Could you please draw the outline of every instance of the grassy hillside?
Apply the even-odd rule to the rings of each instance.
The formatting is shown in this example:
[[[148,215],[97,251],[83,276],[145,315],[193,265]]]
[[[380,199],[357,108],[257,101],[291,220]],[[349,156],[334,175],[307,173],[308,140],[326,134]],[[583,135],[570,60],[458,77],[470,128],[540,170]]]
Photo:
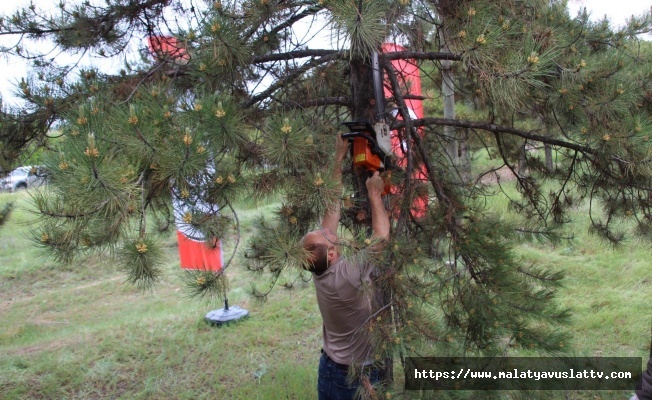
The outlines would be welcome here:
[[[176,242],[172,234],[166,241],[168,280],[151,292],[142,292],[125,284],[125,275],[104,257],[97,256],[65,266],[58,266],[42,257],[25,236],[29,228],[25,224],[32,216],[20,207],[26,205],[24,193],[0,195],[0,205],[14,200],[18,206],[0,234],[0,399],[308,399],[316,397],[316,370],[321,342],[321,321],[311,283],[298,283],[291,290],[278,287],[265,303],[255,302],[246,294],[251,282],[264,283],[264,278],[254,278],[237,263],[226,271],[231,281],[230,304],[248,308],[251,318],[219,329],[203,322],[205,312],[222,306],[202,304],[187,298],[179,276]],[[569,329],[575,333],[574,346],[578,355],[646,357],[649,351],[651,316],[649,301],[652,291],[648,246],[633,240],[620,249],[606,249],[603,244],[587,234],[586,208],[576,211],[575,239],[555,248],[544,245],[523,245],[518,249],[522,257],[538,264],[566,271],[567,277],[560,301],[575,312]],[[627,398],[631,393],[549,393],[552,398]],[[241,211],[240,217],[246,234],[255,215],[269,211],[269,207]],[[503,201],[498,196],[492,200],[497,212],[503,212]],[[403,379],[397,375],[397,387]]]

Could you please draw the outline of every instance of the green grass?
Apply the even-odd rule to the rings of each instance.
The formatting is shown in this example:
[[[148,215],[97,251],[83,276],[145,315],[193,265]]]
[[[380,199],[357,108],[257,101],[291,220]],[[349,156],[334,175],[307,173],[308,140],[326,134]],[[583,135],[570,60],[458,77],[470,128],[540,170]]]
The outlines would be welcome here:
[[[649,262],[650,246],[645,240],[631,236],[619,247],[615,248],[589,233],[590,221],[588,217],[589,205],[585,204],[577,207],[571,214],[572,222],[562,234],[569,238],[553,246],[549,243],[528,243],[517,246],[516,253],[525,260],[539,267],[564,272],[565,278],[557,300],[562,306],[571,309],[573,313],[570,331],[575,333],[572,346],[580,356],[627,356],[648,357],[650,341],[650,326],[652,322],[649,301],[652,291],[652,276]],[[508,215],[506,204],[501,195],[490,198],[490,208],[512,221],[515,217]],[[507,191],[514,195],[510,184],[504,184]],[[623,222],[623,229],[628,228],[628,222]]]
[[[0,399],[42,398],[61,399],[123,398],[128,399],[168,398],[191,399],[240,398],[244,399],[291,398],[312,398],[316,384],[316,362],[321,344],[321,319],[310,285],[296,285],[293,290],[276,290],[266,303],[252,301],[246,292],[252,277],[237,265],[226,271],[231,281],[230,303],[248,309],[252,317],[226,327],[211,327],[203,321],[205,313],[222,305],[205,305],[188,299],[177,269],[177,249],[174,240],[169,240],[167,272],[168,279],[151,292],[143,292],[124,284],[125,277],[116,267],[96,256],[62,268],[44,259],[25,237],[27,228],[24,224],[31,216],[17,208],[8,224],[0,230],[0,312],[3,322],[0,326]],[[246,209],[241,215],[243,231],[250,230],[251,221],[258,212]],[[21,194],[0,196],[0,203],[15,200],[19,207],[26,204]]]
[[[254,278],[238,262],[227,270],[230,283],[229,303],[249,309],[250,318],[225,327],[211,327],[203,321],[205,313],[222,305],[210,306],[188,299],[179,275],[175,239],[165,240],[168,263],[164,265],[168,278],[151,292],[142,292],[124,283],[125,277],[114,264],[101,257],[94,257],[65,266],[58,266],[42,257],[25,236],[30,215],[19,207],[26,205],[24,194],[1,194],[0,205],[13,200],[18,206],[0,233],[0,399],[310,399],[316,397],[316,370],[321,344],[321,319],[311,283],[297,285],[291,290],[276,288],[265,303],[253,301],[247,292],[252,281],[263,284],[265,278]],[[597,239],[587,234],[586,209],[579,208],[573,227],[577,237],[554,248],[543,244],[520,245],[518,249],[519,256],[540,266],[565,271],[567,277],[559,298],[561,304],[574,310],[570,330],[575,334],[572,345],[578,355],[601,356],[646,356],[649,350],[651,277],[648,259],[650,247],[634,240],[619,249],[608,249]],[[252,221],[262,212],[268,214],[271,208],[263,205],[259,208],[251,206],[239,213],[243,236],[252,233]],[[627,398],[628,393],[605,393],[591,394],[565,393],[553,398]],[[491,200],[498,211],[504,202],[496,197]],[[397,368],[397,388],[403,381]],[[226,241],[227,257],[231,241]]]

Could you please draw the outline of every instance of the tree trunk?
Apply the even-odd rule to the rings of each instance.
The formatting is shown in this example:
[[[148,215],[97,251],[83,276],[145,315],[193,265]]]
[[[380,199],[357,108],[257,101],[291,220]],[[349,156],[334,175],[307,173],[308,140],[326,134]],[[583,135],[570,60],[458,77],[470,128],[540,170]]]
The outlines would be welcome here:
[[[373,125],[376,121],[375,114],[375,95],[373,83],[373,76],[371,67],[362,60],[352,60],[350,64],[351,71],[350,76],[352,95],[352,116],[355,121],[367,121]]]
[[[452,68],[452,62],[448,60],[444,60],[441,62],[442,68],[442,84],[443,106],[443,118],[451,119],[455,119],[455,105],[454,78]],[[444,126],[444,134],[448,141],[447,152],[454,165],[457,165],[457,161],[459,157],[459,144],[456,138],[455,128],[450,126]]]
[[[466,132],[459,132],[454,127],[448,126],[444,126],[444,135],[448,143],[446,151],[454,168],[453,175],[457,174],[456,180],[460,179],[461,183],[465,184],[470,180],[471,168],[467,145],[467,141]],[[455,119],[455,91],[454,74],[451,60],[441,60],[443,107],[443,118],[450,119]],[[443,45],[442,52],[450,52],[447,46],[443,32],[439,34]]]
[[[543,147],[545,156],[546,170],[549,172],[554,172],[555,168],[555,165],[552,159],[552,147],[548,144],[544,142]],[[546,121],[546,137],[552,137],[552,124]]]
[[[545,162],[546,168],[548,172],[553,172],[554,170],[554,166],[552,156],[552,149],[550,145],[546,143],[545,145],[544,143]],[[551,124],[547,123],[546,124],[546,134],[547,138],[552,136],[552,131]]]
[[[527,146],[527,140],[525,140],[522,145],[520,150],[518,166],[518,170],[517,171],[519,175],[523,176],[527,176],[528,172],[526,167],[527,151],[528,151]]]
[[[372,68],[361,59],[355,59],[350,62],[350,80],[352,97],[351,112],[353,121],[361,122],[363,121],[368,122],[373,125],[375,122],[375,105]],[[367,197],[366,180],[368,176],[366,171],[361,169],[353,169],[355,181],[355,198],[360,202]],[[368,201],[364,201],[364,203],[357,203],[355,207],[356,212],[361,216],[360,212],[364,212],[364,218],[357,217],[357,222],[364,224],[371,235],[371,222],[370,218],[371,214]]]
[[[361,60],[352,60],[350,64],[351,71],[350,78],[352,97],[352,117],[354,121],[364,121],[369,122],[372,126],[378,121],[375,107],[376,103],[373,76],[373,71],[370,65]],[[367,199],[366,180],[368,176],[367,171],[361,170],[354,170],[354,174],[356,182],[356,199]],[[381,369],[382,379],[384,383],[388,385],[393,382],[393,358],[389,356],[384,359],[384,364]],[[391,301],[391,292],[388,288],[384,290],[378,290],[376,294],[376,302],[379,309],[388,305]],[[371,211],[368,201],[365,201],[361,209],[364,210],[366,217],[363,222],[366,226],[369,235],[371,235]]]
[[[545,151],[545,162],[546,168],[549,172],[553,172],[554,168],[552,157],[552,150],[550,146],[551,145],[546,144],[544,145]]]

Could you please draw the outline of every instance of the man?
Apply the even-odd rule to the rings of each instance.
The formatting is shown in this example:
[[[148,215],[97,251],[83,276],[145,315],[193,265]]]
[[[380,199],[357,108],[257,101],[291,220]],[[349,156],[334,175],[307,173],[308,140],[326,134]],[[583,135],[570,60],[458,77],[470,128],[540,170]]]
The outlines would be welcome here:
[[[369,282],[373,266],[357,265],[342,257],[338,240],[336,234],[340,219],[340,203],[325,212],[320,229],[310,232],[302,239],[304,248],[310,253],[309,262],[316,290],[317,299],[323,321],[323,347],[319,367],[318,390],[320,400],[331,399],[352,399],[362,382],[373,384],[380,382],[380,371],[372,366],[374,352],[364,325],[372,314],[371,300],[363,294],[362,287]],[[376,171],[366,182],[371,209],[372,225],[372,250],[379,250],[383,241],[389,237],[390,222],[381,197],[385,185],[382,179]],[[341,183],[341,163],[347,153],[348,144],[338,135],[332,176]],[[352,383],[347,382],[348,370],[356,366],[362,373]]]

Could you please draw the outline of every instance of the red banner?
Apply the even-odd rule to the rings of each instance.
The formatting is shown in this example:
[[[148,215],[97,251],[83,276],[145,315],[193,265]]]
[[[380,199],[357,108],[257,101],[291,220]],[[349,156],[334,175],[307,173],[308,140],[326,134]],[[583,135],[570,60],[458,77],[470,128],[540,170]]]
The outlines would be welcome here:
[[[409,95],[416,96],[422,96],[420,72],[415,60],[410,60],[400,59],[391,61],[392,66],[396,70],[400,88],[403,96]],[[405,143],[404,132],[392,131],[391,138],[392,144],[392,148],[397,158],[397,164],[404,169],[407,165],[406,145]],[[422,100],[408,97],[405,101],[409,114],[412,119],[422,119],[424,115]],[[417,218],[425,215],[428,201],[427,194],[414,199],[411,209],[412,215]],[[427,174],[423,165],[416,165],[412,174],[412,180],[419,182],[427,181]],[[391,43],[384,43],[382,46],[382,52],[394,52],[405,51],[405,48],[399,45]],[[386,98],[394,98],[391,86],[386,80],[384,87],[384,93]],[[399,120],[403,119],[397,108],[390,113]],[[400,195],[396,188],[392,193]],[[419,130],[419,134],[423,137],[422,133]]]
[[[157,58],[162,59],[171,58],[176,64],[183,65],[187,64],[190,60],[190,56],[187,52],[184,43],[175,37],[167,36],[150,36],[147,38],[148,42],[148,46],[150,50]]]

